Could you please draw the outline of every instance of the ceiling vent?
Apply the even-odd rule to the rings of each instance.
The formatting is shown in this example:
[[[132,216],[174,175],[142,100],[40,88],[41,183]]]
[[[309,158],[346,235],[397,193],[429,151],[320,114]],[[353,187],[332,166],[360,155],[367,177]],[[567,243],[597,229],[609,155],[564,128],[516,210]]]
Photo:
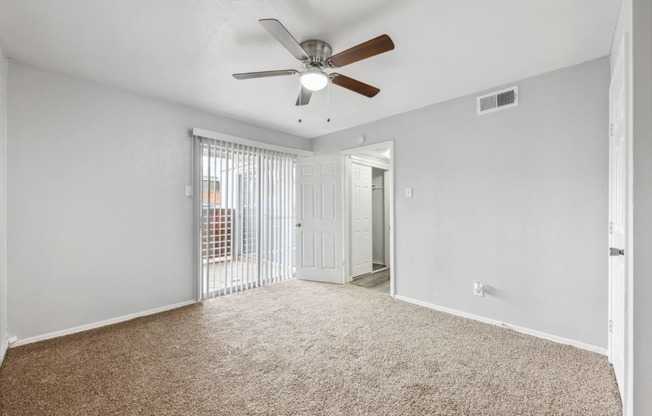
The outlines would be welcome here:
[[[512,87],[477,97],[477,114],[480,115],[502,110],[513,107],[518,106],[518,86]]]

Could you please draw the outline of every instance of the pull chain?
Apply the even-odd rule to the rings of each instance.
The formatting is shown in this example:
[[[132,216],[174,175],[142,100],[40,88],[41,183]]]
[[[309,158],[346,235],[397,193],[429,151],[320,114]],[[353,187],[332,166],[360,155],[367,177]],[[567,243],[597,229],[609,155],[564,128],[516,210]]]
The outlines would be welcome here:
[[[301,86],[300,85],[299,99],[298,97],[299,102],[298,111],[299,115],[298,122],[301,123],[302,123],[302,91],[303,87]]]
[[[330,113],[330,79],[329,81],[326,88],[327,92],[327,120],[325,120],[329,123],[331,122]],[[302,123],[302,109],[303,87],[301,86],[299,94],[298,103],[299,103],[298,114],[299,114],[298,121],[300,123]]]
[[[331,120],[330,117],[330,84],[331,86],[330,79],[327,85],[327,121],[329,124]]]

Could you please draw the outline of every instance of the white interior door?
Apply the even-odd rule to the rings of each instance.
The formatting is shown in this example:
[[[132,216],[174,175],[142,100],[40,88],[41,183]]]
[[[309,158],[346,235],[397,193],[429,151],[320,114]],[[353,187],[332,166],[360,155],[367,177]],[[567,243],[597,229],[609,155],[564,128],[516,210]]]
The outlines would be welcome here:
[[[610,87],[610,112],[609,183],[609,241],[610,245],[609,276],[609,357],[612,363],[622,398],[625,379],[625,332],[627,268],[625,254],[628,204],[627,179],[628,175],[627,110],[627,89],[625,61],[622,52],[617,60]]]
[[[352,163],[351,172],[351,231],[352,235],[351,242],[351,267],[352,277],[371,272],[373,267],[372,252],[373,245],[372,234],[372,190],[371,186],[372,178],[372,168],[368,166]]]
[[[344,284],[344,271],[342,257],[342,242],[341,233],[342,227],[341,168],[340,155],[321,157],[308,157],[297,159],[297,217],[296,226],[297,236],[296,243],[297,267],[296,272],[297,278],[301,279]]]

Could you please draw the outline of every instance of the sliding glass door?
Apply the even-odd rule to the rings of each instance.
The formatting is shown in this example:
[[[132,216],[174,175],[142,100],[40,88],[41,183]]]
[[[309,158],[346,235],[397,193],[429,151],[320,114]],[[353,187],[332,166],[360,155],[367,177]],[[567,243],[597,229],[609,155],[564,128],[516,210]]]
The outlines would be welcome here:
[[[195,187],[198,267],[198,278],[200,297],[204,299],[292,278],[294,274],[294,245],[295,155],[201,137],[195,137],[195,180],[202,185]]]

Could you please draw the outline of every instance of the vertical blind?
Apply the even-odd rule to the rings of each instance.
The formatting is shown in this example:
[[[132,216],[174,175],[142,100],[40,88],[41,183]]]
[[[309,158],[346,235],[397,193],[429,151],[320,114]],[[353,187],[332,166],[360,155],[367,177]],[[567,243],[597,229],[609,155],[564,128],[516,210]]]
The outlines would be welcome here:
[[[195,136],[195,189],[198,267],[199,298],[205,299],[292,278],[294,274],[294,232],[293,223],[295,202],[295,155],[239,144]]]

